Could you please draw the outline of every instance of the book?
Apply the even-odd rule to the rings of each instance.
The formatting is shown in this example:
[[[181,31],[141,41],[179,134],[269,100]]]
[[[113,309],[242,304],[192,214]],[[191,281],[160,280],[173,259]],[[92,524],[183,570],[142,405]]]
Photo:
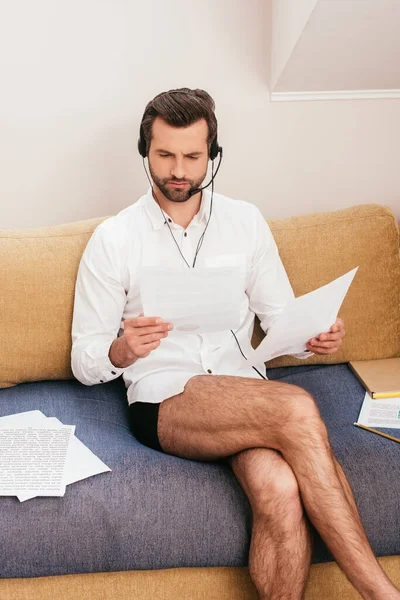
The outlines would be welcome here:
[[[400,397],[400,358],[391,358],[389,359],[383,359],[363,361],[350,361],[349,366],[373,399],[380,398]]]

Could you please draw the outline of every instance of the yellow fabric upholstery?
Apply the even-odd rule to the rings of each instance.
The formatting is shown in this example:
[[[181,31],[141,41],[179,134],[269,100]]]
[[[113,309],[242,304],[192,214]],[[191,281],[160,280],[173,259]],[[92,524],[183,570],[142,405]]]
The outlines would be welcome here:
[[[392,357],[400,354],[400,280],[399,235],[397,223],[390,209],[379,205],[362,205],[348,209],[269,222],[296,295],[301,295],[332,280],[358,265],[359,270],[340,313],[346,324],[346,342],[337,354],[310,358],[307,363],[334,363],[354,360]],[[73,378],[70,366],[71,330],[75,282],[81,255],[94,230],[107,216],[53,227],[15,230],[0,229],[0,339],[0,388],[10,387],[22,382]],[[289,357],[281,357],[270,362],[269,367],[302,363]],[[262,334],[257,322],[253,337],[253,345],[260,342]]]
[[[71,333],[75,283],[80,260],[87,243],[96,227],[107,217],[103,217],[59,226],[17,230],[0,229],[0,285],[1,289],[0,304],[0,388],[7,388],[22,382],[74,378],[70,367]]]
[[[400,356],[400,273],[399,228],[392,209],[379,205],[362,205],[337,211],[300,216],[289,219],[268,221],[278,246],[281,257],[295,293],[296,297],[309,292],[331,281],[358,266],[359,268],[338,315],[345,320],[346,341],[334,355],[316,356],[307,359],[307,364],[330,364],[347,362],[351,360],[366,360]],[[304,364],[304,362],[288,356],[284,356],[265,363],[270,367]],[[257,321],[252,341],[255,347],[264,336]]]
[[[154,600],[257,600],[258,596],[249,575],[247,568],[226,567],[216,568],[186,568],[146,571],[135,571],[112,573],[101,573],[28,579],[12,579],[0,580],[0,599],[5,600]],[[360,596],[351,585],[335,563],[312,565],[305,596],[306,600],[359,600]],[[400,556],[379,558],[380,563],[393,583],[400,587]]]

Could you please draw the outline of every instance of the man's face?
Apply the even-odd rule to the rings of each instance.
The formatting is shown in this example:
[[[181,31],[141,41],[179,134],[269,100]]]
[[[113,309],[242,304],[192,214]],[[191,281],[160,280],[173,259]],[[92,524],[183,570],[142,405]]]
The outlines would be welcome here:
[[[208,160],[208,146],[207,142],[208,130],[207,123],[204,118],[185,128],[179,128],[168,125],[162,118],[158,117],[153,121],[152,137],[148,154],[150,171],[154,184],[168,200],[175,202],[183,202],[189,199],[189,191],[200,187],[206,176]],[[182,182],[182,185],[173,185],[173,182]]]

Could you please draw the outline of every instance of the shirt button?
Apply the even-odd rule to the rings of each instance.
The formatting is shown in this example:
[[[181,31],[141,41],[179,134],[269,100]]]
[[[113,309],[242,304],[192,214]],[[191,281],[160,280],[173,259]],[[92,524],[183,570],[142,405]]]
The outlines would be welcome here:
[[[185,231],[184,236],[187,237],[187,232],[186,233]]]
[[[207,372],[211,374],[212,372],[212,370],[211,369],[207,369]]]
[[[168,220],[171,224],[172,220],[172,219],[168,218]]]
[[[102,380],[100,380],[100,383],[104,383],[104,381]]]
[[[113,375],[118,374],[114,371],[111,371],[111,372]]]

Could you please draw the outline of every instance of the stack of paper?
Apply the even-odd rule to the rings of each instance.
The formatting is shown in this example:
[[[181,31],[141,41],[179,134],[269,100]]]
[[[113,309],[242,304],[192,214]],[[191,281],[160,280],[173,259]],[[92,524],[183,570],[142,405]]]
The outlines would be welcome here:
[[[110,471],[108,467],[74,436],[75,426],[62,424],[58,419],[46,417],[41,411],[37,410],[0,417],[0,496],[16,496],[22,501],[38,496],[64,496],[67,485],[99,473]]]

